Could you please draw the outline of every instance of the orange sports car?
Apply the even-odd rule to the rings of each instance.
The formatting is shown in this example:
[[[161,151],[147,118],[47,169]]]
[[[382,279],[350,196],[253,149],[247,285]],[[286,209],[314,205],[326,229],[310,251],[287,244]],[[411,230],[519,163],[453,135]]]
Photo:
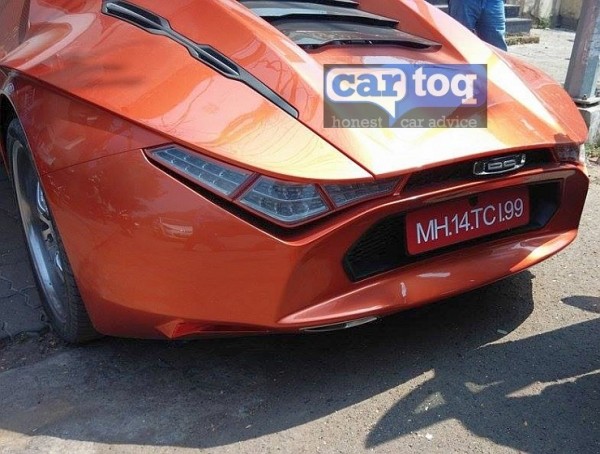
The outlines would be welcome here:
[[[82,342],[100,335],[178,339],[205,335],[283,332],[317,332],[351,327],[502,279],[550,257],[575,239],[588,186],[583,145],[588,130],[564,89],[539,70],[486,44],[425,0],[176,0],[3,0],[0,5],[0,154],[13,183],[34,273],[52,326],[68,342]],[[486,85],[472,88],[456,124],[424,123],[414,113],[396,118],[394,113],[407,89],[408,68],[417,68],[412,79],[431,77],[425,87],[434,98],[450,87],[464,93],[476,74],[452,80],[418,71],[471,65],[485,69]],[[373,123],[372,111],[383,112],[385,122]],[[470,102],[485,91],[485,104]],[[327,118],[347,108],[342,118]],[[443,104],[449,119],[455,110]]]

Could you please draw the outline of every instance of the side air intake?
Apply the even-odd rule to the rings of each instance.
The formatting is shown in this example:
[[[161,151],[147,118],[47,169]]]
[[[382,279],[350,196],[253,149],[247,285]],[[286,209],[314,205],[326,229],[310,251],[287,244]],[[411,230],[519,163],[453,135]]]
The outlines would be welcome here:
[[[109,1],[104,4],[104,13],[120,19],[144,29],[158,34],[162,34],[162,31],[170,28],[168,22],[162,18],[150,12],[136,6],[119,1]]]
[[[298,111],[286,101],[255,77],[227,57],[208,45],[196,43],[174,30],[166,19],[137,6],[122,0],[105,0],[102,9],[103,13],[136,26],[150,33],[167,37],[185,47],[192,56],[226,77],[242,82],[272,102],[293,117],[298,118]]]

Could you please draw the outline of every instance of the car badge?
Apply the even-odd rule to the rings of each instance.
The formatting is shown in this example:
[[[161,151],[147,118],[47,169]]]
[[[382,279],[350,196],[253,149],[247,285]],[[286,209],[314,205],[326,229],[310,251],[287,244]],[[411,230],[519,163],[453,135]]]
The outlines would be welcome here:
[[[507,173],[522,168],[526,162],[526,154],[523,153],[519,154],[495,158],[487,160],[475,161],[473,168],[473,173],[478,176],[494,175]]]

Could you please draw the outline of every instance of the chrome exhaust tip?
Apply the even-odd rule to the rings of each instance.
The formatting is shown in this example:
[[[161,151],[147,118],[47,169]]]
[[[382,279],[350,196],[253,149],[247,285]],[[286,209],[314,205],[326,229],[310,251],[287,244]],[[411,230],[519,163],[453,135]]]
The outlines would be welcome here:
[[[333,324],[304,328],[301,329],[302,332],[315,333],[319,333],[335,331],[343,330],[360,326],[377,320],[377,317],[371,316],[355,320]]]

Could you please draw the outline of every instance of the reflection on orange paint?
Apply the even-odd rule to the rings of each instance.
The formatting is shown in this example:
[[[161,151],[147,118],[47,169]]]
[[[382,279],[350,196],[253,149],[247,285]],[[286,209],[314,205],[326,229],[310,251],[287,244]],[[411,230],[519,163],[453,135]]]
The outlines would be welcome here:
[[[247,86],[222,76],[196,60],[181,45],[100,13],[101,0],[8,0],[0,6],[0,88],[4,101],[15,109],[23,125],[79,287],[96,329],[105,334],[145,337],[185,337],[217,331],[238,332],[291,331],[391,313],[484,285],[529,267],[559,251],[575,238],[588,184],[582,165],[550,162],[502,178],[458,182],[444,181],[425,190],[370,200],[294,230],[276,229],[172,177],[146,160],[143,149],[170,143],[261,174],[290,181],[353,182],[403,175],[438,166],[519,150],[550,149],[558,143],[582,144],[588,131],[568,96],[550,77],[509,55],[493,51],[439,10],[420,0],[361,0],[361,9],[401,18],[401,29],[441,43],[440,50],[428,51],[386,46],[332,46],[306,52],[235,0],[179,0],[175,2],[135,1],[169,19],[173,28],[196,42],[211,45],[257,77],[299,111],[298,121]],[[324,129],[323,124],[323,64],[418,63],[484,63],[489,65],[488,129]],[[545,227],[424,258],[372,277],[353,282],[344,268],[345,253],[378,221],[445,200],[550,181],[559,185],[561,206]]]

